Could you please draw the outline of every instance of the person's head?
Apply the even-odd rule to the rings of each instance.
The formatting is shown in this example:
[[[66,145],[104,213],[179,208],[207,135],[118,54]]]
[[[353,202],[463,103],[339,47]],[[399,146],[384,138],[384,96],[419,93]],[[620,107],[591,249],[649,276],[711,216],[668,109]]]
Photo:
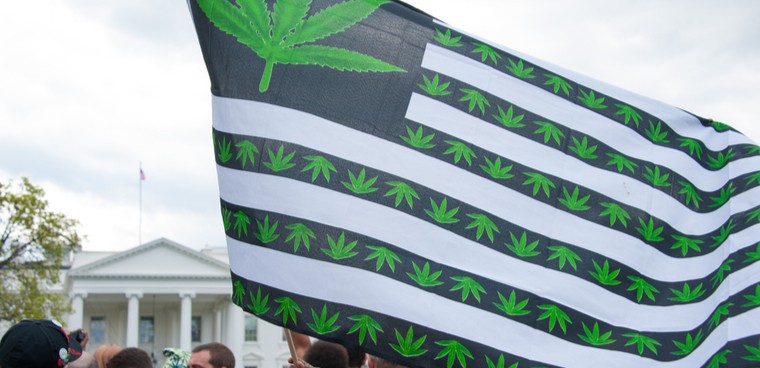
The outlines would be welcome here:
[[[348,368],[348,354],[345,347],[341,345],[320,340],[315,342],[311,345],[303,356],[303,360],[315,367],[324,368]]]
[[[368,362],[368,368],[406,368],[405,366],[389,361],[383,359],[375,356],[368,355],[367,364]]]
[[[366,354],[362,348],[358,347],[351,347],[345,346],[348,354],[348,366],[351,368],[357,368],[361,367],[364,363]]]
[[[111,344],[105,344],[107,345],[102,345],[97,349],[93,355],[97,363],[99,368],[105,368],[109,360],[115,355],[122,350],[119,346]]]
[[[62,368],[81,355],[81,350],[77,351],[70,345],[68,336],[58,322],[47,320],[24,320],[10,327],[0,341],[0,367],[6,368],[27,367],[55,367]]]
[[[220,343],[212,342],[213,343],[204,344],[196,346],[193,350],[188,361],[188,368],[235,368],[235,357],[231,350],[226,346]]]
[[[106,364],[106,368],[153,368],[153,363],[148,353],[141,349],[133,347],[130,347],[123,349],[114,355]]]
[[[68,364],[66,368],[99,368],[98,364],[93,355],[86,352],[82,352],[82,355],[76,360]]]

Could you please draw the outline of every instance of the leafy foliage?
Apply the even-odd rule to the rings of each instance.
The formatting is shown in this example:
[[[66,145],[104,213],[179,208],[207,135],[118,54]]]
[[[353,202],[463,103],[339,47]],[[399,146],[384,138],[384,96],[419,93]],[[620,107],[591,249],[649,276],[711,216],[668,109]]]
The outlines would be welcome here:
[[[402,262],[398,255],[386,247],[382,246],[375,246],[369,245],[366,247],[374,251],[370,255],[365,258],[365,261],[376,259],[376,271],[380,272],[379,271],[383,265],[387,263],[392,272],[395,272],[395,262],[402,263]]]
[[[413,209],[414,199],[420,200],[420,198],[416,191],[412,187],[405,183],[396,181],[386,182],[391,188],[384,196],[390,196],[395,194],[395,199],[394,206],[398,207],[401,202],[402,198],[405,199],[410,209]]]
[[[305,161],[306,160],[310,162],[300,171],[305,172],[312,169],[312,175],[311,180],[313,184],[319,176],[320,172],[325,179],[329,184],[330,178],[330,171],[338,173],[333,164],[326,158],[322,156],[304,156]]]
[[[466,358],[474,359],[472,353],[463,345],[457,341],[453,340],[441,340],[443,341],[438,341],[434,344],[444,347],[436,356],[435,359],[439,359],[447,356],[447,368],[452,368],[456,357],[457,361],[462,368],[466,368],[467,365]]]
[[[359,252],[352,251],[358,242],[358,240],[348,243],[345,242],[345,233],[342,231],[337,240],[333,240],[331,236],[327,235],[328,239],[329,249],[325,248],[322,248],[321,251],[336,260],[347,259],[356,256]]]
[[[439,75],[436,73],[432,80],[423,74],[423,78],[424,84],[418,84],[419,87],[430,95],[433,96],[445,96],[451,94],[447,89],[451,82],[446,82],[440,85],[439,79]]]
[[[510,294],[509,299],[506,299],[501,293],[497,291],[498,296],[501,302],[502,303],[493,303],[498,309],[511,316],[517,316],[526,315],[530,313],[530,311],[525,309],[529,301],[527,298],[521,301],[517,301],[514,289]]]
[[[526,125],[520,122],[523,120],[525,114],[514,116],[514,111],[512,104],[505,113],[501,106],[497,105],[499,115],[492,115],[494,119],[500,123],[504,126],[510,128],[521,128]]]
[[[400,332],[396,329],[394,329],[395,334],[398,344],[389,344],[393,349],[403,356],[410,357],[419,356],[425,354],[428,350],[420,348],[422,347],[428,335],[424,335],[417,339],[414,339],[413,328],[414,327],[410,326],[405,336],[402,336]]]
[[[444,141],[451,146],[444,152],[444,155],[454,154],[454,163],[458,163],[463,157],[470,167],[472,164],[472,159],[477,157],[472,149],[463,142],[450,140],[446,140]]]
[[[425,212],[434,220],[439,223],[443,223],[448,224],[455,223],[460,220],[454,217],[458,211],[460,207],[456,207],[450,210],[447,209],[447,198],[442,198],[440,205],[435,202],[431,197],[430,201],[432,209],[425,209]]]
[[[510,237],[513,243],[504,243],[510,251],[520,257],[530,257],[535,256],[541,253],[535,250],[538,245],[540,241],[536,240],[530,243],[527,242],[527,237],[525,232],[523,232],[519,240],[516,238],[512,232],[510,232]]]
[[[615,286],[620,284],[621,282],[616,279],[620,272],[620,269],[610,271],[609,264],[608,260],[605,260],[603,265],[599,266],[595,260],[592,260],[594,268],[596,272],[589,271],[589,274],[593,277],[600,283],[604,285]]]
[[[266,62],[259,86],[259,91],[263,93],[268,90],[274,64],[317,65],[343,71],[372,72],[405,72],[401,68],[365,54],[342,48],[314,44],[314,42],[344,31],[366,18],[386,0],[368,1],[349,0],[328,7],[307,18],[311,1],[305,0],[295,0],[284,7],[278,2],[271,13],[267,8],[266,2],[257,0],[239,1],[237,6],[228,1],[196,0],[201,9],[215,26],[222,31],[235,37],[237,41],[245,45]]]
[[[347,318],[355,322],[356,322],[349,330],[347,334],[351,334],[359,331],[359,344],[362,345],[367,334],[368,334],[374,343],[377,344],[377,331],[384,332],[380,324],[370,316],[366,314],[359,315],[353,315]]]
[[[425,287],[429,287],[438,286],[444,283],[438,280],[442,273],[441,270],[430,273],[430,266],[429,262],[425,262],[425,264],[421,270],[415,262],[413,262],[414,274],[408,272],[407,275],[419,285]]]
[[[373,186],[378,177],[377,175],[372,178],[366,180],[366,173],[364,168],[362,168],[357,177],[348,169],[348,174],[350,183],[345,181],[341,182],[346,188],[357,194],[366,194],[374,192],[378,190],[378,188]]]

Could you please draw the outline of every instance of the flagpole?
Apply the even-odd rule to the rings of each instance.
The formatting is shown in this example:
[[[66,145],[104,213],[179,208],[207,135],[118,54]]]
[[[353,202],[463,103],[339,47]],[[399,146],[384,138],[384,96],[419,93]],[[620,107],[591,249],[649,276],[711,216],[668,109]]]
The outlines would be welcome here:
[[[142,206],[142,187],[143,177],[142,164],[140,161],[140,175],[138,179],[139,183],[139,208],[138,229],[138,246],[142,244],[141,237],[141,228]]]

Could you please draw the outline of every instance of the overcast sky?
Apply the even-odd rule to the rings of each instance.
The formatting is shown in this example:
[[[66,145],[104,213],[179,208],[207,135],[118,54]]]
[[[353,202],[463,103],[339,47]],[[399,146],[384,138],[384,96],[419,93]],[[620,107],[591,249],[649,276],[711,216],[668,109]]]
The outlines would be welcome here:
[[[51,208],[81,222],[80,232],[87,236],[84,250],[123,250],[162,236],[193,248],[225,245],[221,221],[211,138],[209,83],[185,0],[41,0],[4,3],[0,29],[0,181],[17,180],[24,176],[45,189]],[[492,0],[416,0],[408,2],[424,11],[469,33],[709,118],[727,123],[760,142],[760,122],[754,110],[760,106],[760,1],[654,0],[622,1],[598,0],[542,0],[520,1]],[[139,162],[148,178],[142,184],[142,222],[139,209]]]

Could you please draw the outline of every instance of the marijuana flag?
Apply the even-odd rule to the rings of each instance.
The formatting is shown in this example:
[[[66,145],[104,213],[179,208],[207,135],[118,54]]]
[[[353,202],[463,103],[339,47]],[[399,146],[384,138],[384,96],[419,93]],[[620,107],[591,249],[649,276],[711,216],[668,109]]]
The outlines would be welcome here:
[[[399,2],[384,0],[189,0],[213,95],[213,141],[218,172],[222,217],[228,240],[235,304],[262,319],[323,339],[361,347],[371,353],[408,366],[465,367],[750,367],[760,360],[760,148],[726,124],[701,118],[468,35]]]

